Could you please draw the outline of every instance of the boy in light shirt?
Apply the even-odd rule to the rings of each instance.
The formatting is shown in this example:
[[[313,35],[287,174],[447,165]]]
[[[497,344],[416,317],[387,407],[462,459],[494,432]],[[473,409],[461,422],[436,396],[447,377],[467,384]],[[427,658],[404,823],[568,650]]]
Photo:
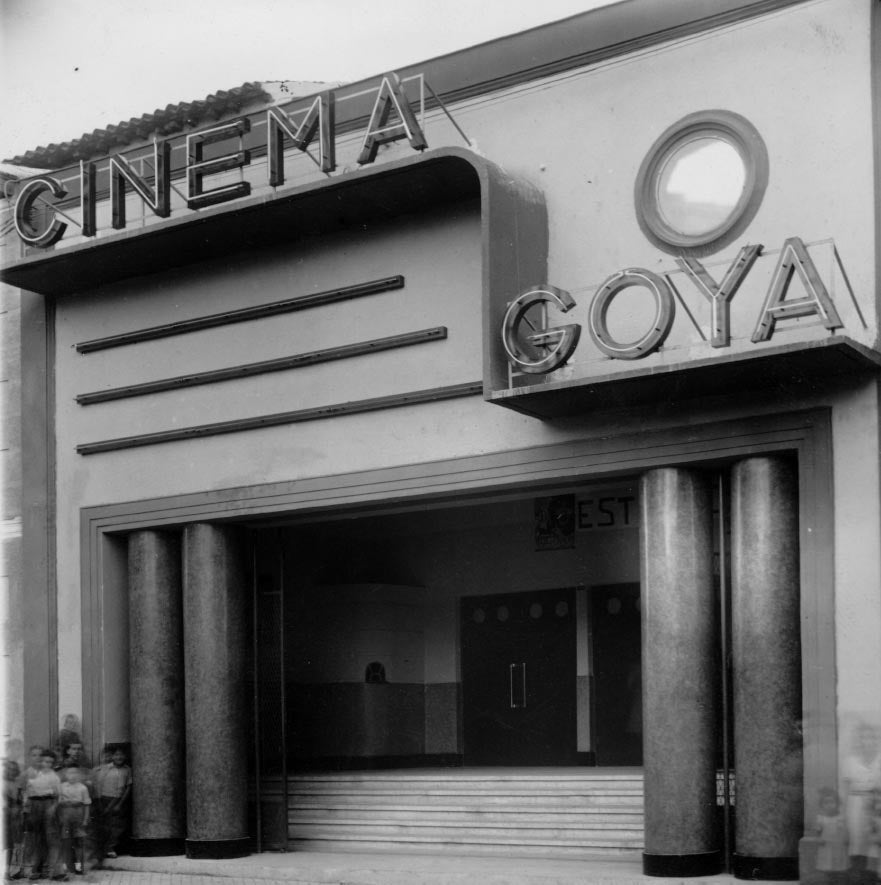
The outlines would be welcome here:
[[[66,770],[66,780],[61,784],[58,805],[58,816],[60,831],[62,856],[69,869],[73,869],[78,874],[84,874],[86,829],[89,821],[91,799],[88,789],[83,781],[83,773],[79,767],[69,766]]]
[[[94,773],[93,782],[96,799],[96,823],[99,858],[117,858],[116,850],[119,841],[126,829],[128,802],[132,785],[132,775],[130,767],[126,763],[125,751],[117,747],[112,753],[112,763],[108,766],[101,765]]]
[[[40,761],[44,748],[40,745],[31,745],[28,752],[27,765],[21,773],[18,784],[22,801],[22,867],[13,877],[18,878],[25,878],[31,869],[34,849],[34,839],[27,800],[27,788],[29,780],[37,774],[40,768]]]
[[[53,767],[56,761],[55,754],[49,750],[43,750],[40,761],[40,767],[33,775],[28,777],[24,801],[33,838],[33,848],[30,879],[35,880],[41,878],[41,869],[45,863],[54,873],[51,878],[62,881],[67,878],[59,868],[59,851],[58,834],[55,815],[61,782]]]
[[[20,873],[23,863],[22,856],[21,808],[20,769],[18,763],[10,759],[3,760],[4,774],[4,841],[6,878],[21,877],[12,873],[13,863],[17,864]]]

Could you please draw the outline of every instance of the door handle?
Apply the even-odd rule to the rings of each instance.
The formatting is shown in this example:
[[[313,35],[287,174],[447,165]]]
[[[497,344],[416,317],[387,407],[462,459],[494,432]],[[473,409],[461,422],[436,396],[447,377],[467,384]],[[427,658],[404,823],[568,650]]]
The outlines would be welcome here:
[[[526,662],[509,664],[509,703],[511,709],[526,708]],[[520,679],[517,681],[515,672],[518,668],[520,672]]]

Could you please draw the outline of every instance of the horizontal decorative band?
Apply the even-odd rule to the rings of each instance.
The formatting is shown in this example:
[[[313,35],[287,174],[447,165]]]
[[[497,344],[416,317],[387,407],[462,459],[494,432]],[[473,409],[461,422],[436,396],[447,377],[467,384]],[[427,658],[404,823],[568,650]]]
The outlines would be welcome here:
[[[405,280],[401,274],[359,284],[296,297],[266,304],[208,315],[77,343],[74,348],[81,353],[85,353],[198,331],[204,329],[308,309],[364,296],[403,288]]]
[[[243,378],[266,373],[303,367],[439,340],[447,339],[447,327],[440,326],[417,331],[289,356],[281,358],[158,380],[77,395],[75,400],[81,405],[86,405]]]
[[[82,455],[88,455],[150,445],[283,425],[345,415],[361,413],[482,394],[483,388],[482,382],[468,382],[461,384],[348,402],[334,405],[317,407],[251,418],[238,419],[229,421],[83,444],[76,446],[76,452]]]

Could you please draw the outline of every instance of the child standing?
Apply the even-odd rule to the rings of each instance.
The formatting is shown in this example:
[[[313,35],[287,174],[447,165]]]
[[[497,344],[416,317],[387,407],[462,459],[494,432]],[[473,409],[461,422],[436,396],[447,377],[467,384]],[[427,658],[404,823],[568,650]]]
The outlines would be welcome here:
[[[90,796],[93,787],[92,780],[92,772],[88,759],[85,754],[80,743],[73,743],[68,747],[59,775],[63,783],[67,778],[67,770],[71,768],[75,768],[79,770],[80,779],[90,793]]]
[[[86,828],[88,824],[91,799],[89,792],[83,781],[81,770],[75,766],[69,766],[65,772],[65,780],[60,787],[58,807],[62,856],[69,869],[73,869],[78,874],[84,874]]]
[[[54,768],[56,761],[55,753],[50,750],[44,750],[40,760],[40,768],[27,782],[24,804],[27,810],[33,842],[32,848],[30,880],[41,879],[41,869],[45,863],[54,873],[51,878],[64,881],[68,878],[59,869],[59,848],[57,826],[55,817],[61,782]]]
[[[20,873],[22,862],[21,856],[22,850],[21,793],[19,781],[20,771],[18,763],[12,760],[4,760],[4,767],[4,843],[6,856],[5,860],[6,878],[13,878],[12,867],[17,864]]]
[[[870,843],[868,851],[868,861],[867,868],[874,876],[876,882],[881,880],[881,791],[877,791],[874,797],[872,814],[870,826]]]
[[[19,791],[22,802],[22,866],[15,878],[23,878],[29,869],[32,861],[34,840],[29,812],[30,808],[27,798],[27,787],[30,779],[37,775],[40,769],[40,761],[44,748],[40,745],[30,745],[28,752],[28,757],[26,766],[19,779]]]
[[[842,762],[842,774],[846,790],[845,815],[848,830],[851,880],[855,882],[870,881],[871,874],[867,875],[870,843],[869,839],[874,793],[881,788],[881,738],[875,726],[868,723],[861,723],[856,726],[852,738],[852,751]]]
[[[80,769],[84,778],[88,779],[90,763],[85,753],[81,742],[72,742],[66,748],[62,763],[62,768],[76,767]]]
[[[116,748],[112,756],[112,763],[108,766],[102,765],[94,772],[93,780],[96,797],[96,825],[98,840],[98,858],[116,858],[118,843],[126,828],[128,804],[132,783],[131,769],[126,763],[126,756],[122,749]]]
[[[79,718],[74,714],[66,714],[63,719],[59,735],[57,748],[59,759],[63,759],[69,743],[81,743]]]
[[[820,792],[820,809],[817,817],[816,832],[819,838],[816,866],[818,871],[824,873],[827,881],[836,885],[846,882],[849,863],[847,843],[847,826],[841,810],[838,794],[832,788],[822,788]]]

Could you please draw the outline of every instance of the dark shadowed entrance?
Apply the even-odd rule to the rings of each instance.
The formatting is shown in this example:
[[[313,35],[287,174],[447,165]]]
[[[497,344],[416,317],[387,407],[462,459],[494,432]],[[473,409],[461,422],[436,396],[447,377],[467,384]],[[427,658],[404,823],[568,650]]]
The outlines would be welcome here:
[[[642,764],[641,621],[639,584],[629,583],[595,588],[590,590],[594,686],[592,716],[597,766],[633,766]]]
[[[467,765],[571,765],[577,762],[576,712],[575,603],[572,588],[512,594],[464,597],[461,602],[464,757]]]

